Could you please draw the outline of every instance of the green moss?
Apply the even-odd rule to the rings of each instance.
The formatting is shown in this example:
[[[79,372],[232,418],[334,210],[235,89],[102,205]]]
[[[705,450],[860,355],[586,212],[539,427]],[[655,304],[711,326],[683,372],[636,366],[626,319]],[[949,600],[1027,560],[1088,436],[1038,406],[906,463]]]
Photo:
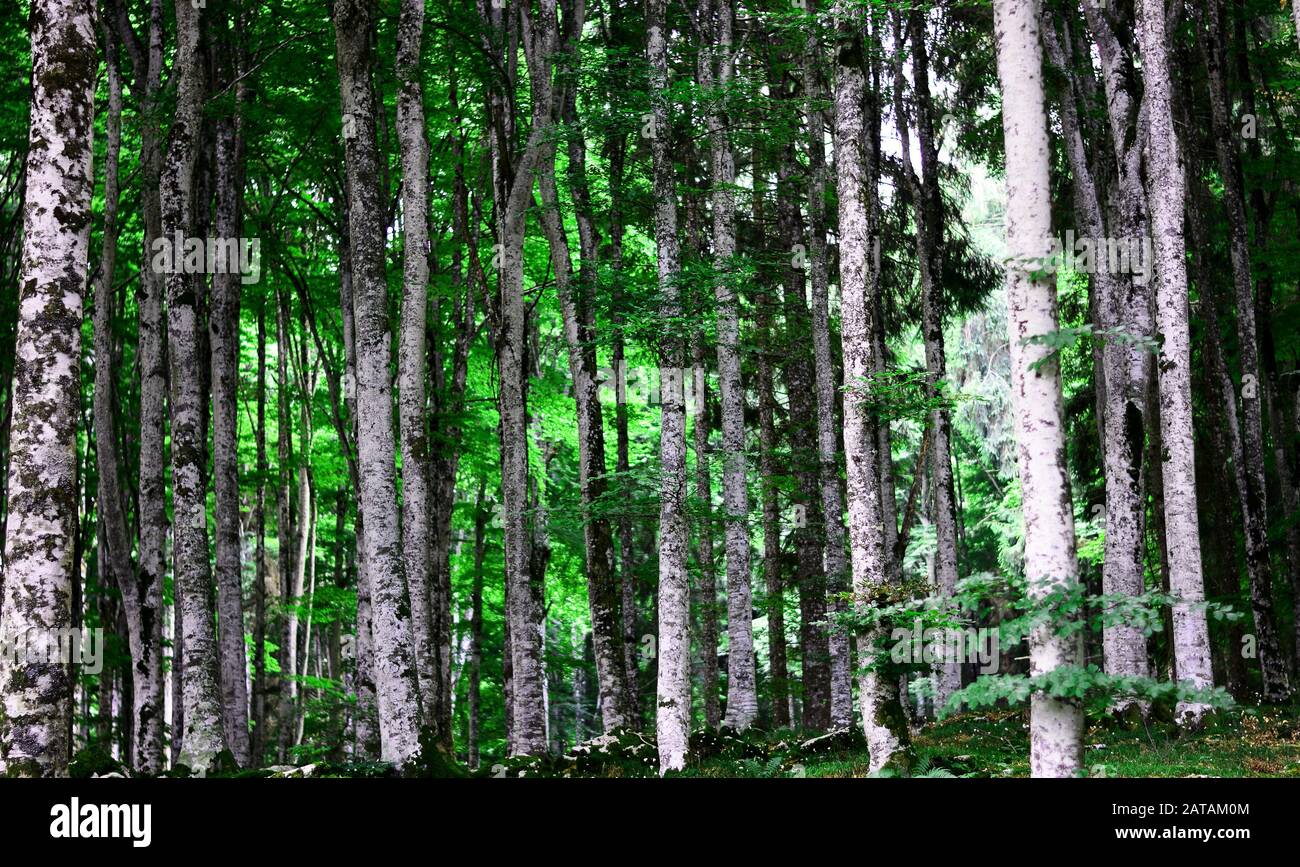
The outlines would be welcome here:
[[[69,776],[74,779],[84,779],[114,773],[127,775],[127,770],[121,763],[114,759],[108,751],[98,746],[92,746],[78,752],[72,759],[69,765]]]

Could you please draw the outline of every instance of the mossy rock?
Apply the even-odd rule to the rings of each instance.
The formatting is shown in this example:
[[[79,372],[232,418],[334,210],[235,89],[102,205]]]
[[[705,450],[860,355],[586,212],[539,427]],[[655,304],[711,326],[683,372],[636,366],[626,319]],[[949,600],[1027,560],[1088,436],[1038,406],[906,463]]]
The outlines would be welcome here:
[[[319,763],[314,777],[379,778],[395,778],[401,776],[399,769],[391,763],[376,761],[350,761],[352,762]]]
[[[556,773],[553,756],[512,756],[498,760],[490,765],[483,765],[475,776],[493,778],[519,778],[560,776]]]
[[[562,765],[559,769],[564,776],[638,777],[657,777],[659,760],[656,740],[644,733],[627,727],[619,727],[610,732],[577,745],[561,758]]]

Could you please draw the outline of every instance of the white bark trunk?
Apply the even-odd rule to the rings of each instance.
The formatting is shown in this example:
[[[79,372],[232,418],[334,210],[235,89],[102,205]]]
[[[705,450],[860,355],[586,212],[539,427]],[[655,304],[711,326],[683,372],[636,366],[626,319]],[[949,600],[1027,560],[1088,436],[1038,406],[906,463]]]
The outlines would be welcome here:
[[[686,422],[683,368],[685,359],[681,339],[670,340],[660,368],[661,417],[660,444],[661,464],[658,623],[658,673],[656,715],[656,734],[661,774],[684,768],[689,739],[691,690],[690,681],[690,593],[688,567],[689,530],[686,511]],[[682,314],[678,284],[680,247],[677,235],[677,208],[672,152],[672,124],[668,109],[667,25],[665,19],[665,0],[647,0],[647,44],[652,102],[651,136],[659,292],[662,296],[660,313],[666,323],[673,323]]]
[[[186,274],[175,268],[165,276],[167,300],[167,333],[169,353],[174,533],[173,561],[183,646],[182,704],[184,723],[179,761],[198,771],[206,768],[226,745],[219,688],[218,653],[210,594],[211,574],[206,509],[204,412],[200,354],[198,293],[206,289],[202,275]],[[205,65],[201,47],[202,11],[186,0],[177,0],[175,7],[178,37],[174,67],[177,78],[177,108],[169,139],[161,189],[164,238],[190,237],[194,233],[195,189],[205,87]]]
[[[866,87],[863,38],[857,17],[842,3],[836,7],[839,36],[836,51],[835,84],[835,163],[838,186],[843,355],[844,429],[848,501],[850,558],[854,596],[861,607],[889,581],[882,499],[878,431],[862,389],[876,369],[872,290],[872,251],[877,241],[871,216],[877,197],[868,180],[868,149],[873,145],[867,134],[863,108]],[[860,701],[872,772],[891,767],[906,773],[912,763],[908,732],[899,699],[897,679],[869,667],[859,678]],[[875,646],[879,635],[876,629],[861,634],[859,647]]]
[[[735,269],[736,241],[734,192],[735,170],[726,109],[713,109],[707,119],[711,148],[710,166],[713,228],[718,372],[721,404],[728,613],[728,686],[724,725],[743,731],[754,723],[758,710],[752,624],[753,614],[748,517],[747,471],[745,451],[744,390],[741,372],[738,287]],[[731,0],[716,0],[709,59],[700,65],[702,88],[718,90],[713,105],[723,105],[733,77],[732,16]]]
[[[1077,583],[1074,525],[1065,456],[1062,395],[1058,360],[1049,358],[1045,346],[1026,344],[1027,339],[1055,332],[1057,325],[1054,283],[1037,275],[1051,249],[1047,121],[1044,104],[1038,0],[994,0],[999,77],[1002,85],[1007,187],[1007,280],[1013,403],[1025,532],[1025,568],[1032,600]],[[1031,774],[1036,777],[1071,777],[1081,768],[1082,709],[1074,702],[1058,700],[1041,691],[1031,696]],[[1031,675],[1044,675],[1059,667],[1077,665],[1081,649],[1079,638],[1061,638],[1050,623],[1036,628],[1030,638]]]
[[[821,41],[813,34],[805,46],[803,76],[806,100],[809,175],[808,202],[808,221],[814,385],[817,404],[817,437],[824,535],[823,563],[831,612],[840,613],[847,607],[841,596],[848,586],[848,564],[845,549],[846,535],[840,486],[840,438],[835,428],[836,412],[836,390],[832,355],[828,289],[829,278],[826,238],[826,193],[825,126],[823,110],[819,103],[823,97],[817,62],[821,55]],[[852,670],[850,641],[847,632],[835,628],[829,634],[832,727],[838,729],[852,725]]]
[[[93,184],[92,157],[94,83],[98,67],[93,4],[84,0],[50,0],[34,10],[31,20],[32,95],[15,356],[5,549],[6,572],[0,612],[0,710],[0,760],[8,777],[67,776],[73,669],[64,662],[13,658],[20,642],[38,643],[32,650],[50,650],[57,630],[71,627],[72,584],[79,579],[74,554],[78,523],[76,438],[80,398],[81,328],[87,277]]]
[[[364,515],[365,559],[372,609],[372,635],[382,760],[402,764],[417,754],[421,710],[413,657],[409,601],[401,553],[395,478],[391,383],[389,378],[391,338],[384,267],[384,228],[376,140],[376,105],[370,82],[374,64],[371,41],[375,25],[374,8],[364,0],[341,0],[335,4],[334,17],[342,110],[352,134],[345,137],[355,319],[358,450],[361,507]]]
[[[1171,593],[1181,599],[1173,607],[1173,642],[1177,677],[1199,688],[1212,685],[1208,632],[1205,611],[1194,607],[1204,599],[1196,491],[1191,393],[1191,359],[1186,252],[1184,236],[1185,179],[1177,134],[1173,122],[1171,71],[1167,47],[1165,7],[1162,0],[1143,0],[1138,36],[1142,52],[1149,126],[1148,155],[1149,198],[1156,267],[1156,326],[1163,338],[1159,362],[1160,428],[1165,459],[1163,468],[1164,518],[1169,560]],[[1175,711],[1181,724],[1197,725],[1207,709],[1202,703],[1180,703]]]
[[[249,765],[250,757],[246,651],[242,602],[242,581],[237,401],[240,345],[240,275],[232,272],[213,274],[213,296],[209,337],[212,371],[212,432],[216,530],[215,551],[223,722],[232,754],[241,767]],[[241,236],[244,171],[242,118],[226,116],[217,123],[217,171],[216,236],[230,240]]]
[[[398,367],[402,478],[402,553],[410,600],[414,658],[425,722],[435,722],[439,694],[431,602],[429,445],[426,424],[426,325],[428,298],[428,266],[429,151],[425,130],[424,94],[419,72],[425,11],[423,0],[403,0],[399,18],[396,62],[398,79],[397,132],[401,149],[404,264]]]

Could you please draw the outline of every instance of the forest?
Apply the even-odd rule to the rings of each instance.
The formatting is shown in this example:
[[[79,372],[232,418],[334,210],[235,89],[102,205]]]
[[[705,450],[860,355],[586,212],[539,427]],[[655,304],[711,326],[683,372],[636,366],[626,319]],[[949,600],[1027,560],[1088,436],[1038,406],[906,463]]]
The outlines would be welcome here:
[[[1300,777],[1300,0],[0,0],[0,47],[11,62],[0,100],[0,777]]]

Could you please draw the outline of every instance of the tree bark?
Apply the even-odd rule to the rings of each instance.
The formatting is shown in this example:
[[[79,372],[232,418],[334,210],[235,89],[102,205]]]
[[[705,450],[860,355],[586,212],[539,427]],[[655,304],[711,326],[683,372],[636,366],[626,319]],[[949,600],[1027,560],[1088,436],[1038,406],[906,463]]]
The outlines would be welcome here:
[[[73,542],[78,530],[77,428],[80,399],[81,326],[88,264],[93,186],[92,151],[95,76],[98,68],[93,5],[79,0],[50,0],[32,11],[31,22],[32,91],[16,341],[5,541],[6,572],[0,610],[0,638],[7,652],[0,654],[0,755],[7,777],[67,776],[72,693],[70,667],[49,655],[57,641],[56,631],[72,626],[69,601],[78,578]],[[25,641],[35,654],[19,663],[12,650]]]
[[[610,144],[610,249],[611,270],[615,276],[613,331],[611,357],[615,386],[616,470],[621,492],[628,490],[630,475],[630,445],[626,379],[626,341],[622,306],[625,302],[622,290],[624,228],[622,210],[624,170],[627,144],[625,134]],[[639,672],[637,658],[636,563],[632,521],[625,510],[617,520],[619,548],[620,616],[624,648],[625,685],[628,691],[628,705],[632,712],[631,725],[639,729],[641,722]],[[714,669],[714,693],[717,693],[715,652]],[[716,648],[716,621],[713,641]]]
[[[483,565],[486,548],[486,531],[489,514],[485,506],[485,483],[481,480],[476,505],[474,527],[474,569],[471,594],[471,622],[469,674],[467,693],[468,718],[467,745],[468,766],[476,769],[479,765],[481,714],[481,681],[483,638],[483,592],[484,582]]]
[[[184,647],[183,697],[184,723],[180,761],[196,770],[204,770],[226,746],[218,673],[219,661],[210,595],[211,575],[206,511],[204,398],[201,368],[199,294],[206,288],[201,275],[186,274],[174,266],[166,275],[170,392],[170,416],[174,528],[174,569]],[[178,38],[174,68],[177,80],[176,115],[170,134],[161,185],[164,239],[173,245],[172,256],[178,259],[183,251],[175,248],[177,239],[191,239],[196,207],[196,172],[201,144],[202,105],[207,85],[202,45],[202,11],[186,0],[177,0],[175,5]]]
[[[1104,510],[1105,545],[1102,569],[1102,593],[1138,596],[1144,591],[1144,524],[1146,480],[1142,470],[1147,424],[1145,406],[1151,380],[1151,363],[1146,350],[1111,339],[1102,346],[1101,377],[1098,385],[1102,435],[1102,462],[1106,486]],[[1139,176],[1145,125],[1128,91],[1130,76],[1116,74],[1115,39],[1107,20],[1094,14],[1091,19],[1105,58],[1103,84],[1107,92],[1109,123],[1121,131],[1113,135],[1116,163],[1120,168],[1118,234],[1129,239],[1145,233],[1145,196]],[[1109,236],[1096,175],[1088,162],[1076,101],[1077,77],[1047,12],[1041,26],[1048,58],[1071,85],[1062,98],[1061,113],[1065,142],[1074,182],[1075,213],[1080,229],[1096,243]],[[1141,337],[1151,334],[1150,287],[1104,266],[1091,275],[1098,323],[1103,329],[1118,329]],[[1147,676],[1149,672],[1145,637],[1140,628],[1122,623],[1103,625],[1103,653],[1106,673],[1121,676]]]
[[[567,128],[570,187],[579,234],[581,263],[575,276],[561,213],[555,174],[556,144],[549,142],[539,163],[538,182],[542,205],[541,224],[548,241],[567,347],[569,372],[573,381],[578,435],[580,497],[582,502],[585,561],[602,724],[606,732],[627,725],[632,715],[629,707],[622,634],[620,630],[618,585],[614,567],[613,541],[609,521],[596,511],[608,490],[602,413],[599,397],[592,297],[597,246],[585,175],[586,154],[576,110],[576,85],[552,84],[553,63],[550,57],[538,57],[533,70],[534,94],[549,96],[552,111],[547,125],[555,130],[555,114],[561,114]],[[562,50],[568,63],[577,65],[578,39],[583,23],[583,0],[578,0],[566,9]],[[544,9],[539,23],[551,45],[560,43],[554,12]]]
[[[837,33],[835,72],[835,163],[838,190],[843,357],[844,419],[850,561],[855,603],[862,608],[890,581],[883,515],[878,431],[863,390],[876,368],[873,286],[872,252],[877,244],[873,215],[878,203],[868,170],[874,143],[867,133],[863,109],[865,94],[865,60],[861,18],[842,1],[835,6]],[[897,680],[869,665],[860,676],[859,685],[863,723],[873,772],[890,767],[907,774],[911,764],[910,738],[899,697]],[[868,656],[881,637],[877,628],[862,632],[858,644]]]
[[[792,715],[785,629],[781,541],[780,510],[777,498],[777,436],[775,424],[775,397],[773,391],[771,302],[763,296],[756,303],[755,328],[759,345],[757,363],[757,386],[759,406],[759,473],[761,481],[763,553],[762,571],[764,578],[768,627],[769,667],[773,728],[786,728],[792,725]],[[755,203],[762,201],[761,174],[756,164],[754,175]],[[755,225],[762,227],[762,216],[756,203]],[[807,663],[805,647],[805,675]]]
[[[794,141],[785,144],[778,172],[777,195],[778,225],[785,254],[784,274],[780,274],[785,330],[782,371],[788,400],[790,463],[795,482],[791,498],[793,517],[792,537],[795,556],[795,583],[799,592],[803,701],[801,727],[812,732],[823,732],[832,726],[829,636],[825,624],[827,612],[827,588],[819,530],[822,525],[819,477],[819,460],[810,317],[806,297],[805,256],[793,255],[804,237],[799,210],[798,163]],[[797,97],[794,77],[786,77],[787,98],[793,102]]]
[[[710,170],[719,389],[722,412],[723,487],[728,609],[728,675],[725,725],[743,731],[754,723],[758,711],[752,625],[753,616],[748,519],[747,466],[745,451],[744,388],[742,380],[739,311],[734,192],[735,170],[726,105],[734,74],[733,15],[731,0],[714,0],[711,8],[706,4],[697,11],[701,21],[700,31],[708,35],[708,50],[702,50],[697,72],[701,89],[713,92],[706,120],[710,144]]]
[[[827,251],[825,117],[819,102],[824,98],[818,66],[822,45],[814,30],[806,42],[803,63],[803,75],[808,133],[808,248],[811,290],[811,318],[821,509],[823,520],[823,566],[831,613],[839,615],[847,611],[848,565],[845,550],[846,533],[843,518],[844,509],[840,483],[840,440],[835,428],[837,405],[828,295],[829,273]],[[852,667],[850,641],[847,631],[835,627],[829,634],[831,725],[838,730],[852,725]]]
[[[1008,262],[1007,281],[1013,402],[1025,532],[1025,567],[1031,601],[1055,591],[1074,587],[1078,573],[1070,489],[1065,458],[1064,425],[1059,363],[1044,347],[1028,343],[1028,339],[1056,331],[1055,285],[1037,275],[1051,250],[1047,121],[1044,103],[1038,0],[996,0],[994,7],[998,68],[1003,94],[1003,125],[1006,150]],[[1072,777],[1081,769],[1083,713],[1079,705],[1038,691],[1031,696],[1030,747],[1031,774],[1036,777]],[[1082,645],[1078,637],[1064,638],[1059,633],[1060,624],[1046,623],[1037,627],[1030,636],[1031,675],[1036,676],[1077,664]]]
[[[547,100],[533,100],[532,127],[522,153],[513,161],[504,132],[509,120],[503,116],[495,119],[498,198],[500,258],[500,317],[497,352],[500,375],[499,398],[504,536],[507,594],[507,618],[511,648],[511,753],[517,755],[543,755],[547,749],[541,638],[542,612],[536,607],[532,581],[528,483],[528,421],[527,310],[523,295],[523,248],[526,212],[542,150],[548,107]],[[552,51],[554,46],[533,43],[537,36],[528,22],[522,28],[529,56]],[[554,16],[554,0],[548,0],[550,14]]]
[[[141,707],[153,707],[136,748],[137,769],[149,774],[163,770],[164,756],[163,594],[164,548],[167,532],[164,447],[166,381],[163,312],[164,276],[148,266],[154,252],[154,242],[162,235],[160,185],[162,142],[156,124],[146,123],[141,128],[141,208],[144,226],[144,261],[137,300],[138,321],[137,354],[140,377],[139,483],[137,493],[138,577],[145,671],[134,673],[134,697]],[[144,44],[135,36],[123,5],[114,1],[107,13],[120,45],[128,49],[134,75],[133,89],[141,104],[141,115],[150,116],[156,111],[160,96],[163,55],[163,0],[150,0],[147,40]]]
[[[938,151],[934,134],[934,110],[930,91],[925,19],[919,11],[908,12],[908,34],[911,44],[915,113],[921,168],[920,178],[913,172],[908,118],[903,97],[902,56],[896,55],[894,74],[896,113],[899,128],[903,172],[908,181],[916,232],[922,314],[921,328],[926,364],[926,383],[930,398],[937,403],[929,415],[930,471],[934,495],[933,515],[936,543],[933,574],[936,593],[943,598],[954,594],[958,577],[957,520],[950,445],[951,425],[949,410],[942,405],[946,366],[943,327],[945,303],[943,288],[944,269],[942,260],[943,216],[938,174]],[[936,710],[961,686],[961,665],[951,659],[937,667]],[[895,34],[900,52],[903,40],[901,21],[895,18]]]
[[[1198,12],[1206,31],[1201,40],[1201,52],[1208,74],[1212,129],[1228,225],[1229,247],[1235,293],[1239,364],[1242,384],[1240,391],[1240,428],[1245,486],[1242,508],[1247,569],[1265,702],[1283,702],[1290,696],[1290,661],[1281,648],[1274,609],[1271,558],[1268,539],[1268,512],[1263,423],[1263,400],[1268,384],[1261,369],[1244,186],[1240,156],[1233,135],[1226,78],[1222,11],[1218,0],[1208,0],[1205,9]]]
[[[685,361],[681,337],[670,331],[664,344],[660,365],[661,422],[660,427],[661,488],[660,493],[656,732],[661,774],[684,767],[688,748],[691,694],[690,675],[690,593],[688,567],[689,529],[686,507],[685,397],[682,373]],[[666,327],[673,330],[682,311],[679,277],[680,249],[677,233],[677,205],[672,153],[672,122],[669,114],[666,0],[646,0],[647,56],[650,68],[651,110],[651,146],[658,284],[661,300],[659,313]]]
[[[716,729],[721,723],[720,687],[718,657],[718,620],[717,581],[714,557],[712,509],[712,487],[709,455],[711,426],[709,413],[707,356],[702,334],[697,331],[694,337],[693,362],[693,443],[696,457],[695,472],[695,495],[699,512],[695,555],[698,580],[696,605],[699,613],[697,644],[700,660],[700,689],[704,707],[705,725]]]
[[[122,593],[133,669],[132,711],[128,734],[138,769],[148,774],[161,770],[159,753],[162,731],[160,691],[149,687],[161,684],[161,645],[150,640],[158,616],[155,608],[146,613],[148,589],[132,560],[132,548],[125,512],[125,503],[120,474],[122,462],[118,446],[118,425],[115,381],[116,353],[113,331],[114,312],[118,305],[113,290],[118,233],[117,212],[119,192],[118,167],[121,139],[122,89],[115,32],[105,25],[104,36],[108,49],[107,68],[109,99],[106,148],[104,226],[100,265],[95,291],[94,330],[95,373],[94,416],[99,483],[97,501],[102,518],[107,570]]]
[[[1163,338],[1159,360],[1160,430],[1165,460],[1162,468],[1165,528],[1170,565],[1170,590],[1180,600],[1173,605],[1173,643],[1178,679],[1198,688],[1213,685],[1205,611],[1196,607],[1204,598],[1197,505],[1192,417],[1188,291],[1184,228],[1185,188],[1183,161],[1173,121],[1171,74],[1164,3],[1159,0],[1143,0],[1139,37],[1143,61],[1149,129],[1148,154],[1149,201],[1156,267],[1156,325]],[[1180,702],[1175,712],[1181,725],[1197,725],[1208,708],[1198,702]]]
[[[296,640],[290,640],[296,633],[297,613],[293,606],[296,596],[293,589],[295,524],[291,490],[293,424],[288,360],[292,352],[289,334],[290,315],[286,292],[277,290],[277,524],[277,579],[275,585],[280,624],[277,689],[277,757],[280,762],[287,762],[292,728],[293,698],[297,689],[292,677],[296,667]]]
[[[374,69],[372,38],[375,27],[375,8],[365,0],[340,0],[334,7],[337,59],[344,124],[356,333],[358,446],[365,557],[373,615],[374,660],[382,759],[402,765],[419,750],[420,699],[414,665],[409,601],[401,552],[393,456],[395,452],[389,370],[391,352],[384,261],[384,210],[380,195],[378,156],[375,137],[377,112],[371,82]]]
[[[253,521],[256,533],[254,605],[253,722],[251,749],[252,760],[259,765],[264,761],[267,743],[266,682],[265,658],[267,617],[266,612],[267,555],[266,542],[266,480],[268,473],[266,442],[266,305],[264,294],[258,304],[257,323],[257,381],[256,385],[257,421],[255,448],[256,452],[256,488]]]
[[[250,759],[246,650],[243,619],[237,397],[239,376],[241,275],[227,269],[213,275],[209,342],[211,351],[213,416],[212,421],[216,572],[223,723],[231,752],[240,766],[248,766]],[[217,167],[216,236],[221,241],[234,242],[241,237],[244,175],[244,147],[243,120],[238,107],[235,114],[218,120],[216,154]],[[239,75],[237,65],[227,74]]]
[[[426,424],[426,323],[428,302],[429,258],[428,212],[429,208],[429,154],[420,68],[425,11],[424,0],[402,0],[398,24],[396,68],[398,80],[397,129],[402,161],[403,279],[398,366],[398,403],[401,449],[402,501],[402,558],[409,592],[412,646],[425,724],[436,724],[439,688],[431,603],[429,442]]]

